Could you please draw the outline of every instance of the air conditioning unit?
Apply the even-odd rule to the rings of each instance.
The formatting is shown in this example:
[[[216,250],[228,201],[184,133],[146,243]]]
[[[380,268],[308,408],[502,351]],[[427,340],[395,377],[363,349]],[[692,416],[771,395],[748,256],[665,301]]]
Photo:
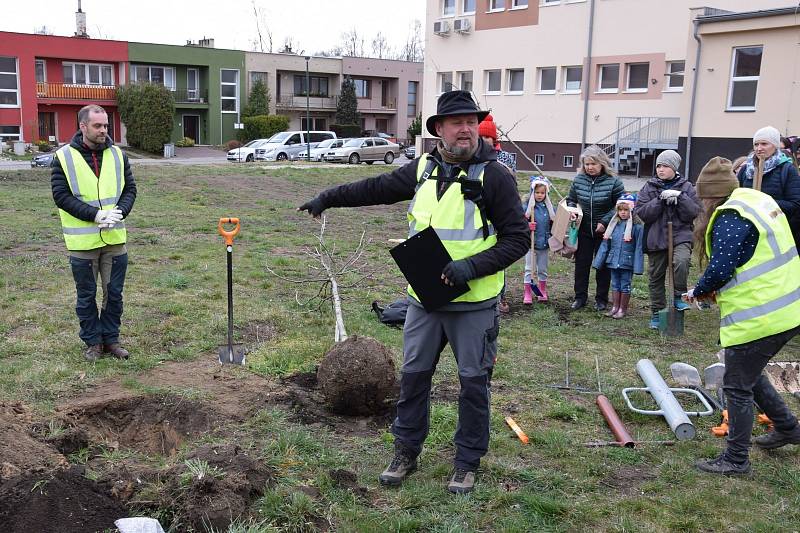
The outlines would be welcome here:
[[[468,33],[471,28],[470,20],[465,18],[459,19],[454,20],[453,28],[455,32],[462,33]]]
[[[446,35],[450,32],[449,21],[436,21],[433,28],[434,34],[441,35]]]

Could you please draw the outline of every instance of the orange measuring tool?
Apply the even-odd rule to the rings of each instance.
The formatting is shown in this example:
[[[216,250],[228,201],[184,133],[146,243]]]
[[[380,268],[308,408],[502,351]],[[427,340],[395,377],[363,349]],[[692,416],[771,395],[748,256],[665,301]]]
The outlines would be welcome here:
[[[514,420],[514,419],[508,416],[505,417],[505,421],[508,425],[514,432],[523,444],[528,444],[529,440],[528,436],[526,435]]]

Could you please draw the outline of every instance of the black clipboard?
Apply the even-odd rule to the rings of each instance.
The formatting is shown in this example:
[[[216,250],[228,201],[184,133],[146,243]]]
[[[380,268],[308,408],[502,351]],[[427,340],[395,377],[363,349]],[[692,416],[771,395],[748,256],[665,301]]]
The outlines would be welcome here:
[[[430,313],[471,290],[467,285],[450,286],[445,284],[441,277],[443,269],[452,259],[435,231],[432,227],[428,227],[391,249],[390,253],[406,279],[414,290],[424,308]]]

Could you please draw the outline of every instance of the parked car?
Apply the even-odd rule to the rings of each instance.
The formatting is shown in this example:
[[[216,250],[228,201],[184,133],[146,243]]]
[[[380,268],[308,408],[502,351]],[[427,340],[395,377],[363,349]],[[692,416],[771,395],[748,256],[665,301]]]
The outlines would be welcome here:
[[[414,159],[416,156],[416,152],[415,147],[416,146],[412,145],[405,148],[404,155],[409,159]]]
[[[250,162],[254,161],[254,154],[256,149],[264,145],[269,139],[255,139],[238,148],[227,151],[227,161]]]
[[[350,139],[342,139],[338,138],[336,139],[327,139],[322,141],[314,148],[310,150],[310,161],[320,162],[323,161],[323,156],[327,151],[343,147],[344,142],[348,141]],[[305,148],[303,150],[297,153],[293,158],[300,161],[306,160],[307,154]]]
[[[50,167],[52,163],[55,152],[52,152],[36,154],[31,160],[31,167]]]
[[[255,160],[278,161],[282,161],[290,159],[295,159],[295,156],[307,148],[305,131],[288,131],[279,133],[271,137],[265,145],[255,150]],[[336,139],[337,137],[335,133],[331,131],[311,131],[309,134],[309,141],[311,148],[315,148],[319,143],[327,139]]]
[[[391,164],[395,158],[395,154],[400,153],[399,146],[394,143],[390,143],[384,139],[377,137],[354,138],[344,143],[342,147],[338,149],[328,151],[324,157],[325,161],[338,162],[346,162],[352,164],[358,164],[363,161],[370,165],[376,161],[382,161],[387,164]]]

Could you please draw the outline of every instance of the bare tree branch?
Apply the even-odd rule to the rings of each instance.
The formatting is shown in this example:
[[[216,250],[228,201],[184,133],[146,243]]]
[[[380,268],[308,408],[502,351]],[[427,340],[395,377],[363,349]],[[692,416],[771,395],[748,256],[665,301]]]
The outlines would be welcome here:
[[[500,137],[502,137],[516,148],[521,155],[527,159],[541,176],[545,176],[544,172],[538,166],[524,151],[514,140],[510,138],[508,134],[520,123],[526,118],[524,117],[515,123],[509,130],[505,130],[497,123],[497,129]],[[551,187],[550,191],[555,191],[559,198],[560,201],[564,198],[561,194],[555,187]]]

